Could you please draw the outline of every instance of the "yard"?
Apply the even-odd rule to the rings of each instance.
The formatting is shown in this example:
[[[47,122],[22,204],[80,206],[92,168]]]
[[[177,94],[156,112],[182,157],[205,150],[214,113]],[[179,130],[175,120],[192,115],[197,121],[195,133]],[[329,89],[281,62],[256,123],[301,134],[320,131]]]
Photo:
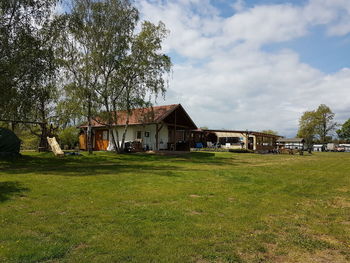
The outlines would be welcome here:
[[[0,161],[0,262],[222,262],[348,262],[350,258],[350,153],[319,153],[311,155],[270,155],[219,153],[193,153],[181,156],[161,156],[142,154],[118,155],[100,152],[90,156],[71,156],[60,159],[53,157],[51,153],[24,153],[23,157],[15,161]]]

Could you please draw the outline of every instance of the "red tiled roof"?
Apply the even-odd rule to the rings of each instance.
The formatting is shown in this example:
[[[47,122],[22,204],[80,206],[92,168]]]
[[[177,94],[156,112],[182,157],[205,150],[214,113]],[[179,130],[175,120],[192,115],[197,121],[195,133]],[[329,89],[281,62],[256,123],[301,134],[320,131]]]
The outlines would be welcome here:
[[[180,104],[171,104],[173,105],[155,106],[147,108],[140,108],[132,110],[131,114],[129,117],[129,125],[137,125],[144,124],[157,123],[161,121],[170,114],[173,110],[177,108]],[[117,123],[114,125],[125,125],[127,117],[127,111],[117,111]],[[92,127],[101,127],[105,126],[102,121],[98,121],[98,117],[92,120]],[[87,123],[84,124],[79,127],[87,127]]]

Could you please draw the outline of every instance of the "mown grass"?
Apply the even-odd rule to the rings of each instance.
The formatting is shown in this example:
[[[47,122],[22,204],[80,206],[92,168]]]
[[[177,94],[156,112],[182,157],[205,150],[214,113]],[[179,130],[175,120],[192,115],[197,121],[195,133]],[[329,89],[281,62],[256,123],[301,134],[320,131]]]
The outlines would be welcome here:
[[[303,156],[220,153],[193,153],[181,156],[163,156],[136,154],[116,155],[112,153],[97,153],[92,156],[75,156],[56,158],[50,153],[24,153],[23,158],[0,161],[0,262],[308,262],[348,262],[350,258],[350,153],[321,153]]]

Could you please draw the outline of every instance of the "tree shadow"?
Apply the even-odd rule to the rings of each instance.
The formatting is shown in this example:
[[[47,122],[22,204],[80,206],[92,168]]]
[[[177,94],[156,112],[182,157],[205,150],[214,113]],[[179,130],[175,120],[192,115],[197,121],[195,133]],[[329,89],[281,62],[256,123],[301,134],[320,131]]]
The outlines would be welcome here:
[[[29,189],[24,187],[18,182],[8,181],[4,181],[6,182],[0,182],[0,202],[3,202],[11,198],[11,196],[20,194],[21,192],[25,191],[29,191]]]
[[[126,172],[137,172],[137,174],[152,173],[156,175],[163,175],[168,173],[168,176],[175,176],[175,174],[170,174],[171,171],[191,171],[199,169],[198,164],[229,165],[238,165],[232,163],[232,158],[225,158],[217,156],[213,153],[191,153],[183,155],[169,156],[165,156],[146,154],[124,154],[120,155],[106,152],[107,153],[98,153],[93,155],[69,156],[62,158],[55,157],[49,153],[39,154],[31,156],[29,155],[23,155],[22,157],[0,162],[0,167],[3,174],[25,174],[32,173],[46,175],[75,176],[95,176],[109,174],[116,174]],[[188,164],[193,164],[198,166],[192,166]]]
[[[24,156],[16,160],[12,159],[12,160],[0,163],[0,168],[3,168],[2,174],[22,174],[33,173],[45,175],[76,176],[94,176],[110,174],[116,174],[123,172],[151,173],[158,174],[162,174],[166,171],[171,170],[178,170],[180,167],[161,165],[161,161],[151,156],[143,155],[145,156],[125,155],[121,156],[115,155],[116,156],[106,155],[83,156],[59,158],[47,155],[40,155],[38,156]]]

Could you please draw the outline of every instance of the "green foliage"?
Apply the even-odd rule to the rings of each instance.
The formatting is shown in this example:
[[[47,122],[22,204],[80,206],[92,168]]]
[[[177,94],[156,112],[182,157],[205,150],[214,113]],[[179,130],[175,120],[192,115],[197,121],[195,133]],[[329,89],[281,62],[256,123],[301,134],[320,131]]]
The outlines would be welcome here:
[[[321,104],[317,109],[315,113],[316,123],[316,133],[318,136],[321,142],[324,143],[328,142],[327,137],[327,135],[331,135],[329,134],[334,131],[338,124],[333,121],[335,115],[329,107],[323,104]]]
[[[63,146],[67,145],[70,149],[72,149],[78,144],[79,140],[79,129],[78,129],[75,127],[67,127],[67,128],[60,130],[59,134],[58,134],[60,145]]]
[[[342,124],[341,129],[337,130],[337,133],[340,139],[344,140],[348,142],[350,141],[350,119],[347,120],[347,121]]]
[[[0,8],[0,85],[0,117],[8,119],[26,119],[33,108],[32,104],[37,94],[36,88],[52,71],[51,61],[53,60],[53,54],[52,49],[45,44],[49,40],[44,37],[49,35],[43,34],[47,26],[52,9],[56,1],[54,0],[35,0],[31,1],[23,0],[16,0],[12,1],[0,1]]]
[[[150,105],[151,98],[155,98],[159,95],[164,95],[167,85],[164,74],[170,72],[171,64],[170,58],[162,53],[162,40],[168,35],[164,24],[160,22],[156,25],[146,21],[141,22],[141,30],[136,29],[139,22],[139,13],[130,0],[110,0],[104,1],[78,0],[73,2],[73,9],[59,19],[66,25],[65,33],[61,35],[57,52],[60,56],[60,61],[71,82],[65,88],[66,98],[77,102],[89,120],[97,115],[99,121],[107,126],[112,127],[118,118],[117,110],[125,110],[129,112],[133,109]],[[112,136],[111,140],[115,143],[116,150],[124,149],[123,144],[127,128],[119,139]],[[122,145],[118,145],[121,140]]]
[[[311,147],[316,135],[316,127],[315,112],[313,111],[307,111],[302,115],[299,121],[299,128],[297,136],[300,138],[304,138],[307,146]]]
[[[311,145],[313,141],[317,139],[319,142],[324,143],[331,141],[331,137],[329,137],[335,129],[337,125],[333,120],[335,115],[328,106],[322,104],[316,109],[318,110],[304,112],[299,121],[299,128],[297,136],[305,139],[307,145]]]
[[[23,150],[37,150],[38,148],[40,138],[37,136],[33,135],[30,131],[26,130],[23,130],[19,132],[16,132],[18,136],[21,140],[22,141],[21,148]],[[40,131],[38,129],[34,129],[38,132]]]

